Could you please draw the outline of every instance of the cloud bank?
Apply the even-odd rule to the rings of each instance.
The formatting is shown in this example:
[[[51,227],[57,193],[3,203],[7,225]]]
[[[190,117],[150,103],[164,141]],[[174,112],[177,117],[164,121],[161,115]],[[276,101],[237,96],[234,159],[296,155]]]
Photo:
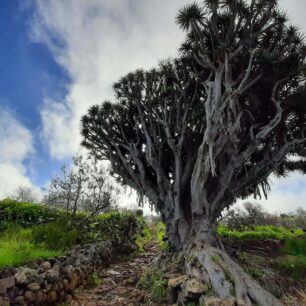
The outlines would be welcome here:
[[[175,17],[179,8],[191,1],[177,0],[132,0],[93,0],[89,1],[77,0],[54,1],[50,0],[31,0],[35,11],[29,23],[30,27],[30,37],[33,42],[45,44],[49,49],[57,63],[64,69],[71,81],[67,87],[67,94],[62,101],[58,101],[47,95],[44,100],[40,110],[42,123],[41,134],[52,158],[59,159],[68,158],[78,150],[80,141],[79,129],[81,116],[85,113],[89,106],[112,98],[112,83],[128,72],[141,67],[147,69],[156,65],[159,60],[176,55],[179,44],[183,39],[183,34],[175,23]],[[306,205],[305,201],[306,197],[306,179],[294,173],[289,179],[277,181],[273,179],[272,194],[267,202],[261,200],[271,211],[280,210],[289,210],[293,207]],[[294,6],[290,0],[281,0],[280,4],[289,14],[291,18],[296,23],[306,32],[306,25],[304,15],[306,5],[304,0],[296,0]],[[299,189],[294,188],[299,185]]]
[[[28,177],[26,166],[27,161],[35,154],[35,152],[32,133],[15,117],[13,113],[8,110],[0,109],[0,199],[7,196],[15,189],[20,186],[34,187]]]
[[[30,22],[30,36],[32,41],[42,43],[48,46],[58,64],[66,71],[71,82],[67,88],[68,93],[63,101],[55,101],[47,96],[41,109],[42,127],[42,135],[53,158],[60,159],[71,156],[78,149],[80,141],[79,125],[81,116],[85,113],[89,106],[112,98],[112,84],[125,74],[135,69],[142,68],[146,69],[157,65],[159,60],[176,55],[179,43],[183,38],[183,34],[178,28],[174,21],[177,10],[187,1],[170,0],[166,1],[147,1],[139,0],[129,1],[125,0],[105,1],[92,0],[40,1],[34,1],[35,13]]]

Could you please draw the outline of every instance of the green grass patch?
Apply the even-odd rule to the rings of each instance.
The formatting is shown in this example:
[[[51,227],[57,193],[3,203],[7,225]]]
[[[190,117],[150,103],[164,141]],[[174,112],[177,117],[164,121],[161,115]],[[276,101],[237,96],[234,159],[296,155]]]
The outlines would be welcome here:
[[[88,286],[93,288],[99,286],[103,283],[103,279],[101,278],[97,272],[93,272],[91,273],[90,273],[87,279],[87,284]]]
[[[157,302],[161,302],[165,299],[167,292],[167,282],[162,271],[156,268],[147,268],[144,272],[138,283],[138,286],[149,291],[149,295],[151,300]]]
[[[281,269],[288,275],[296,279],[306,279],[306,236],[305,234],[302,236],[284,240],[286,241],[281,251],[284,256],[280,258],[279,263]]]
[[[284,247],[282,248],[282,252],[285,254],[297,256],[306,256],[306,235],[302,235],[302,236],[291,238],[293,239],[287,239],[286,238]]]
[[[286,276],[290,276],[295,279],[301,279],[305,280],[306,278],[306,256],[292,256],[288,255],[279,259],[279,266]]]
[[[43,245],[38,245],[32,242],[32,229],[28,228],[24,229],[16,225],[12,225],[6,230],[1,233],[0,244],[0,268],[7,266],[19,266],[39,258],[44,259],[51,257],[57,256],[62,254],[62,252],[57,250],[53,250],[49,249]]]
[[[166,251],[169,250],[169,243],[166,239],[165,241],[166,233],[166,227],[164,223],[160,222],[156,224],[156,238],[162,250]]]
[[[144,248],[143,248],[145,244],[149,242],[153,238],[152,231],[148,226],[144,225],[144,227],[142,231],[136,236],[136,238],[135,242],[139,252],[144,252]]]
[[[300,229],[288,229],[283,227],[269,226],[257,226],[252,230],[239,231],[237,230],[231,230],[226,227],[222,225],[218,227],[217,231],[219,235],[225,238],[240,239],[278,239],[276,240],[290,239],[301,236],[305,233]]]

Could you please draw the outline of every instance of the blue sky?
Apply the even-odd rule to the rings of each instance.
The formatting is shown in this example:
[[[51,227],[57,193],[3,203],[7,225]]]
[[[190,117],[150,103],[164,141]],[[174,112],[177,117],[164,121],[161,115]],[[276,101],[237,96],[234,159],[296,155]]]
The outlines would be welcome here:
[[[0,4],[0,171],[0,198],[7,195],[20,185],[42,187],[46,185],[54,173],[58,172],[61,164],[68,163],[72,155],[78,151],[81,138],[79,134],[80,118],[91,104],[102,102],[106,98],[112,98],[111,86],[119,77],[132,70],[140,67],[147,68],[155,66],[160,59],[176,55],[178,46],[184,37],[174,21],[177,10],[190,1],[182,0],[112,0],[52,0],[2,0]],[[268,202],[262,202],[271,210],[289,210],[299,206],[306,206],[306,179],[296,173],[285,180],[277,181],[272,177],[273,186],[271,196]],[[304,0],[295,0],[295,7],[290,0],[280,0],[281,5],[289,14],[292,20],[306,33],[306,24],[305,17],[306,5]]]

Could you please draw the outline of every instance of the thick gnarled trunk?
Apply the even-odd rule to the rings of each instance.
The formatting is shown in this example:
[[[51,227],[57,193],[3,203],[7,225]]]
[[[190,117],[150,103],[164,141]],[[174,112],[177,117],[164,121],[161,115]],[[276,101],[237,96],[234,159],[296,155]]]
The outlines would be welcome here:
[[[253,279],[225,252],[217,235],[216,224],[209,216],[203,215],[196,215],[190,220],[179,220],[169,219],[167,223],[168,238],[173,250],[177,251],[182,256],[186,259],[185,262],[186,274],[192,277],[202,281],[209,285],[212,290],[217,297],[224,298],[234,296],[237,301],[237,305],[246,306],[258,305],[261,306],[280,306],[283,304],[270,293],[259,285],[258,282]]]
[[[283,304],[249,275],[243,270],[241,266],[231,259],[227,253],[219,248],[213,247],[207,244],[202,249],[194,248],[187,253],[187,258],[192,258],[194,261],[186,261],[186,274],[192,277],[194,277],[208,284],[216,296],[223,298],[232,296],[236,297],[237,305],[246,306],[251,306],[255,305],[262,306],[282,306]],[[195,240],[194,245],[198,244]]]

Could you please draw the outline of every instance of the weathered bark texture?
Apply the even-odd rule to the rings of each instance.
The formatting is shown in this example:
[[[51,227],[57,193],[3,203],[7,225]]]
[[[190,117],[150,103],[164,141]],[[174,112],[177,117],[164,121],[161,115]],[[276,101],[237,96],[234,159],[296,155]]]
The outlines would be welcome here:
[[[207,246],[202,249],[194,248],[189,254],[189,258],[194,258],[197,260],[197,264],[187,262],[186,269],[188,274],[201,280],[208,284],[210,284],[217,296],[222,297],[226,297],[234,295],[241,305],[251,306],[255,304],[261,306],[282,306],[283,304],[269,292],[263,288],[253,279],[235,262],[222,250],[209,246]]]
[[[184,257],[186,261],[186,274],[194,278],[196,278],[210,285],[216,295],[222,298],[234,296],[241,305],[250,306],[254,305],[265,306],[283,306],[281,302],[245,272],[242,267],[229,257],[223,248],[222,244],[219,240],[216,233],[216,223],[203,214],[194,218],[192,224],[188,227],[187,222],[177,222],[175,227],[176,231],[172,229],[172,223],[168,224],[168,231],[170,243],[175,245],[176,249],[180,249],[180,256]],[[183,223],[183,229],[179,228]]]

